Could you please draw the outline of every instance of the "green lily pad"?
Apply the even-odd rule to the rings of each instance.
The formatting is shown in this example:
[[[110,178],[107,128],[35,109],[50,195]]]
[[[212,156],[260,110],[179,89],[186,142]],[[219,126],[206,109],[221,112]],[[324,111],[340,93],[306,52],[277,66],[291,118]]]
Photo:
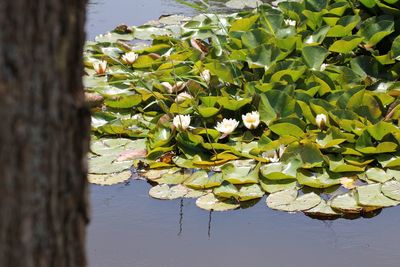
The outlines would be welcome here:
[[[89,183],[94,184],[106,186],[104,185],[112,185],[124,182],[130,179],[132,175],[131,171],[123,171],[123,172],[108,174],[88,174],[88,179]]]
[[[385,196],[397,201],[400,201],[400,181],[396,180],[391,180],[386,182],[382,185],[381,190],[382,192]]]
[[[382,169],[378,168],[370,168],[366,171],[366,175],[368,179],[376,182],[383,183],[391,179],[392,177],[386,173],[386,171]]]
[[[299,184],[309,186],[315,188],[327,188],[336,185],[340,184],[340,178],[341,177],[336,174],[328,172],[324,169],[320,170],[302,170],[298,171],[297,175],[297,179],[299,183]]]
[[[398,156],[393,155],[389,154],[381,154],[383,155],[378,155],[377,158],[378,162],[383,166],[381,167],[388,168],[399,167],[400,165],[400,157]]]
[[[90,159],[89,160],[89,173],[92,174],[108,174],[120,172],[127,170],[131,168],[133,164],[132,161],[126,161],[118,162],[116,161],[116,157],[113,155],[110,156],[108,155],[104,156],[95,157]]]
[[[277,163],[271,163],[261,166],[260,171],[263,177],[264,177],[270,180],[280,180],[295,179],[297,174],[297,166],[291,163],[287,164],[279,162]]]
[[[270,180],[265,178],[261,178],[260,181],[260,185],[265,192],[269,193],[273,193],[289,189],[297,189],[297,181],[293,179],[283,180]]]
[[[225,211],[232,210],[236,209],[240,207],[240,203],[235,200],[231,199],[220,199],[214,196],[214,194],[210,193],[206,195],[201,197],[196,200],[196,205],[200,208],[205,210],[220,211]]]
[[[345,213],[360,213],[363,209],[363,207],[359,205],[356,197],[355,196],[353,191],[350,191],[350,192],[333,197],[330,202],[331,202],[330,205],[333,209],[338,210]]]
[[[331,204],[324,200],[322,200],[318,205],[313,208],[303,212],[307,215],[321,219],[325,219],[330,218],[328,219],[340,217],[342,214],[339,212],[333,209],[332,210]]]
[[[399,202],[387,197],[383,194],[382,195],[381,189],[382,185],[380,184],[369,184],[371,185],[360,186],[355,189],[357,190],[358,202],[359,204],[365,206],[382,207],[386,207],[395,206],[399,204],[400,202]]]
[[[233,198],[238,199],[239,197],[239,191],[236,186],[228,182],[224,182],[222,185],[216,188],[214,188],[213,192],[215,196],[223,198]]]
[[[210,175],[205,171],[198,171],[194,173],[193,173],[189,179],[184,183],[186,187],[187,186],[191,188],[198,189],[205,189],[219,186],[223,183],[222,173],[215,173],[211,175]]]
[[[263,197],[265,193],[262,190],[259,185],[255,184],[252,184],[248,185],[241,185],[238,194],[238,200],[241,201],[247,201],[255,199],[262,198]]]
[[[233,161],[235,162],[225,164],[225,165],[221,167],[222,172],[224,180],[229,182],[233,184],[241,184],[254,183],[258,183],[258,176],[260,165],[260,164],[255,167],[254,168],[254,164],[253,164],[248,161],[244,161],[245,165],[240,166],[238,161]]]
[[[166,200],[170,200],[184,197],[188,192],[187,188],[181,185],[177,185],[172,187],[167,186],[169,185],[162,184],[164,185],[158,185],[151,188],[149,192],[149,195],[154,198],[159,199]]]
[[[268,206],[273,209],[285,211],[289,212],[304,211],[311,209],[317,206],[321,201],[320,197],[314,193],[308,193],[298,197],[298,191],[294,189],[289,189],[270,194],[267,198],[266,202]]]

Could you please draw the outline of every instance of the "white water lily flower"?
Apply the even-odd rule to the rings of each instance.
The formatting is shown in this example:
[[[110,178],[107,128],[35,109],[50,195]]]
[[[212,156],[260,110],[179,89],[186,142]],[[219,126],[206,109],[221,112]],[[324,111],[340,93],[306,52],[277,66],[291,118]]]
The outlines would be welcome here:
[[[222,138],[230,134],[238,127],[239,123],[237,120],[233,119],[223,119],[222,122],[218,122],[215,128],[215,129],[223,134]]]
[[[279,149],[266,151],[267,152],[262,153],[262,157],[267,159],[270,161],[268,162],[274,163],[279,162],[286,148],[284,145],[280,145]]]
[[[321,129],[325,128],[326,122],[327,122],[327,118],[325,114],[318,114],[315,119],[316,119],[316,123],[319,128]]]
[[[260,116],[259,112],[255,111],[254,111],[250,113],[245,114],[247,115],[242,115],[242,119],[245,126],[247,128],[251,130],[257,128],[260,122]]]
[[[129,64],[132,64],[138,59],[139,55],[134,52],[127,52],[129,53],[125,53],[122,57],[122,59],[125,63]]]
[[[289,19],[285,19],[284,22],[286,26],[296,26],[296,21],[294,20]]]
[[[181,130],[185,130],[189,127],[191,120],[191,119],[190,115],[178,115],[174,117],[173,121],[173,125],[177,128]]]
[[[271,150],[263,152],[261,156],[264,158],[268,159],[270,163],[274,163],[279,162],[279,156],[276,150]]]
[[[207,70],[203,70],[200,74],[201,79],[208,85],[209,84],[211,79],[211,75],[210,71],[206,69]]]
[[[107,61],[101,60],[103,61],[99,61],[93,62],[93,67],[97,74],[101,75],[105,73],[106,71],[107,65]]]
[[[183,93],[179,93],[177,96],[175,101],[178,103],[184,102],[184,101],[189,99],[193,99],[193,96],[189,94],[186,92],[181,92]]]
[[[172,85],[168,82],[162,82],[161,84],[170,94],[182,91],[185,88],[186,84],[186,83],[182,81],[179,81]]]

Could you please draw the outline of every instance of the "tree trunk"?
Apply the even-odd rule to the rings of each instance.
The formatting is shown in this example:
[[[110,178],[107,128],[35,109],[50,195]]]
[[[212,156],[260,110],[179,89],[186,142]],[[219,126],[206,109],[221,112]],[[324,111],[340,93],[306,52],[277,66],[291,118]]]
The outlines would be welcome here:
[[[89,131],[89,113],[84,103],[82,81],[82,49],[84,42],[85,0],[0,0],[0,116],[1,120],[0,145],[0,266],[9,267],[80,267],[86,265],[85,252],[85,227],[87,223],[87,208],[86,153],[88,149]]]

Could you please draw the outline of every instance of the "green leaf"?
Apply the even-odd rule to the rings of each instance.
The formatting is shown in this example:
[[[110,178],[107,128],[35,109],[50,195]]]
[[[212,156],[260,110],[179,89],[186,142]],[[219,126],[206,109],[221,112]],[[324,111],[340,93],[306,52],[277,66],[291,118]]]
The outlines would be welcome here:
[[[214,196],[214,194],[210,193],[206,195],[201,197],[196,200],[196,205],[200,208],[205,210],[220,211],[225,211],[237,209],[240,205],[236,200],[228,199],[220,199]]]
[[[373,181],[383,183],[391,179],[392,177],[386,173],[386,171],[382,169],[378,168],[369,168],[365,173],[368,179]]]
[[[181,185],[177,185],[170,188],[169,186],[164,184],[165,185],[158,185],[151,188],[149,192],[149,195],[154,198],[159,199],[166,200],[170,200],[184,197],[188,192],[187,188]]]
[[[332,198],[331,201],[330,205],[333,209],[341,211],[345,213],[360,213],[363,209],[363,207],[359,205],[356,197],[353,190],[349,192],[341,195],[338,195]]]
[[[362,23],[359,32],[358,30],[358,34],[365,39],[366,45],[370,47],[374,46],[378,43],[385,37],[390,34],[394,31],[394,25],[393,16],[384,15],[377,17],[372,17],[367,19]]]
[[[273,193],[268,196],[266,201],[268,206],[272,209],[280,210],[289,212],[304,211],[308,210],[317,206],[321,201],[320,197],[314,193],[309,193],[299,196],[298,195],[298,191],[294,189],[287,189],[289,190],[278,191],[280,192]]]
[[[388,197],[391,199],[398,201],[400,201],[400,181],[396,180],[391,180],[384,183],[381,188],[382,193],[387,197]]]
[[[236,31],[247,31],[251,29],[258,19],[259,17],[259,15],[255,15],[248,18],[244,18],[236,20],[232,23],[229,31],[231,32]]]
[[[260,169],[262,176],[270,180],[280,180],[295,179],[296,177],[297,170],[298,166],[295,165],[297,164],[286,164],[279,162],[277,163],[271,163],[263,165]]]
[[[241,184],[254,183],[258,183],[258,179],[259,165],[255,166],[248,161],[233,161],[232,163],[228,163],[222,166],[221,169],[223,176],[223,180],[227,181],[233,184]]]
[[[339,53],[348,53],[354,50],[360,44],[363,39],[362,37],[352,36],[348,37],[345,37],[340,40],[335,41],[329,48],[329,51]]]
[[[124,182],[128,180],[132,177],[132,174],[130,170],[111,174],[88,174],[88,179],[89,183],[94,184],[105,186],[113,185],[116,184]]]
[[[301,128],[293,124],[289,123],[277,123],[279,124],[274,124],[269,126],[270,130],[277,134],[281,136],[289,135],[297,137],[301,137],[305,134]]]
[[[303,59],[307,66],[311,68],[313,70],[317,70],[319,71],[324,61],[328,54],[328,52],[325,48],[318,46],[304,46],[302,50],[302,55]]]
[[[383,207],[397,206],[400,202],[394,200],[387,197],[383,194],[382,195],[381,189],[382,185],[380,184],[371,184],[369,185],[361,186],[357,187],[357,191],[358,201],[359,204],[364,206]]]
[[[309,186],[315,188],[327,188],[336,185],[340,184],[340,180],[339,178],[340,176],[328,172],[324,169],[320,170],[313,170],[315,171],[302,170],[298,171],[297,175],[297,179],[299,183],[299,184]]]
[[[376,140],[380,141],[387,135],[392,133],[399,132],[399,129],[391,123],[381,121],[376,124],[368,127],[367,126],[367,130],[372,137]]]
[[[138,94],[126,94],[124,95],[115,95],[111,97],[106,98],[104,103],[109,107],[116,108],[131,108],[135,106],[136,106],[142,102],[142,96]]]
[[[261,95],[259,104],[258,109],[260,116],[260,120],[264,122],[265,124],[269,125],[270,123],[276,116],[277,115],[275,111],[271,105],[266,95]]]
[[[214,187],[219,186],[221,185],[223,180],[222,178],[222,174],[220,173],[215,173],[211,175],[210,175],[205,171],[198,171],[194,173],[193,173],[189,179],[184,182],[185,186],[196,189],[206,189]]]

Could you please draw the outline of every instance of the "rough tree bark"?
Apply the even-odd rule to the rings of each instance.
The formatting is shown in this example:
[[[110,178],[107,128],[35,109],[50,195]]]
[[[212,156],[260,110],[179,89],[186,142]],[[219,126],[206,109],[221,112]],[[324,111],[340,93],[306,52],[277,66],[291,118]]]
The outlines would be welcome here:
[[[0,266],[9,267],[80,267],[86,265],[85,250],[85,227],[87,222],[86,183],[86,170],[85,155],[88,148],[89,132],[89,114],[84,104],[82,84],[82,49],[84,41],[85,0],[0,0],[0,116],[1,120],[0,141]]]

